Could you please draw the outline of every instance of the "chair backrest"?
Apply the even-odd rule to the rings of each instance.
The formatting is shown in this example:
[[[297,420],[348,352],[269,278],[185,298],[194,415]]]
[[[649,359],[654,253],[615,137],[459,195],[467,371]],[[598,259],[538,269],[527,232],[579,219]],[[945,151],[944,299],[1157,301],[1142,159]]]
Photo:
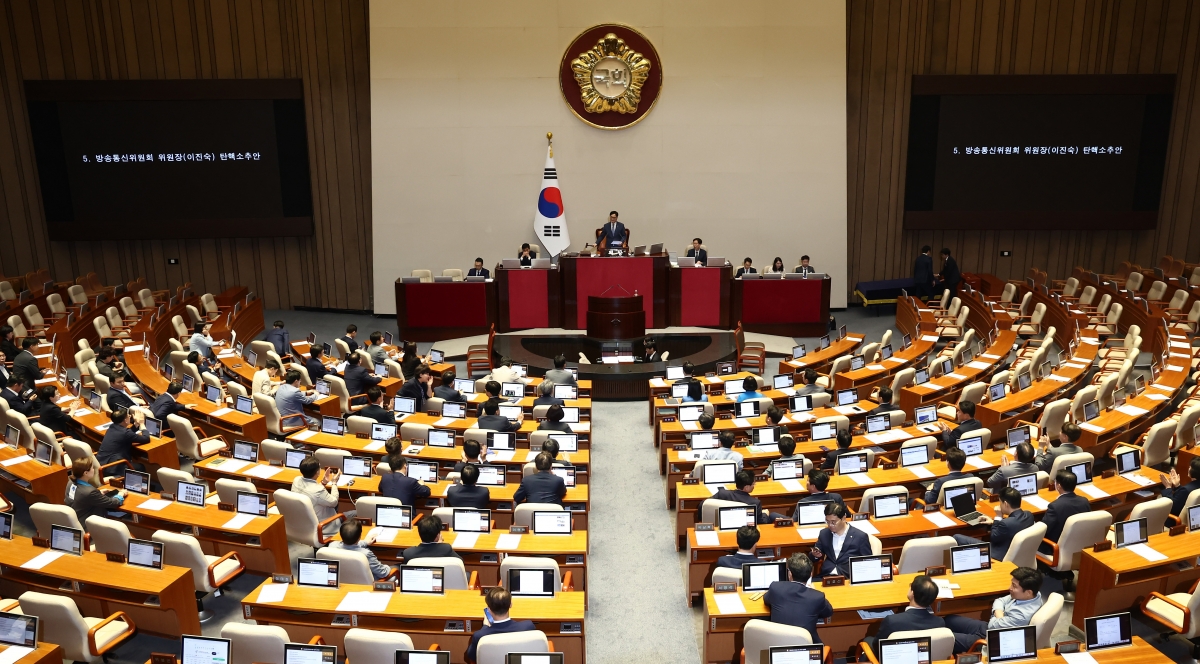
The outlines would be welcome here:
[[[165,565],[188,568],[192,570],[194,582],[197,592],[212,592],[217,589],[210,583],[208,568],[208,562],[198,540],[193,536],[160,529],[153,534],[152,539],[164,545],[163,561]]]
[[[355,504],[356,510],[356,517],[368,519],[374,522],[376,517],[376,510],[378,505],[389,505],[398,506],[402,505],[401,501],[396,498],[381,496],[364,496],[357,499]]]
[[[278,510],[284,518],[286,534],[289,540],[317,548],[321,546],[317,534],[318,521],[313,505],[307,496],[282,488],[276,490],[273,495]]]
[[[99,464],[91,448],[88,444],[73,438],[66,438],[62,441],[65,453],[73,460],[78,459],[90,459],[94,470],[92,484],[98,487],[100,484]]]
[[[403,650],[414,650],[414,645],[410,637],[400,632],[352,628],[344,634],[345,655],[348,662],[361,662],[365,663],[376,662],[387,663],[395,661],[395,652]]]
[[[898,564],[898,573],[905,574],[919,572],[930,566],[941,566],[944,561],[944,553],[957,545],[956,541],[951,535],[925,538],[911,539],[905,542],[901,552]]]
[[[349,451],[343,449],[321,448],[317,448],[314,453],[322,468],[341,468],[342,464],[342,458],[350,455]]]
[[[334,348],[336,349],[339,360],[345,360],[350,352],[348,344],[340,338],[334,338]]]
[[[468,575],[463,560],[456,557],[427,557],[404,561],[406,566],[431,567],[442,567],[444,572],[443,581],[444,588],[450,590],[468,590]]]
[[[942,486],[938,494],[936,502],[945,506],[945,493],[947,489],[965,486],[969,486],[973,487],[976,497],[982,497],[983,483],[983,479],[976,477],[970,477],[966,478],[962,478],[946,481]]]
[[[352,415],[346,418],[346,428],[348,433],[352,434],[363,433],[368,434],[372,431],[372,426],[376,421],[366,417]]]
[[[87,517],[85,524],[95,551],[99,553],[118,553],[124,555],[128,552],[128,543],[131,537],[129,530],[123,522],[95,515]]]
[[[740,502],[709,498],[702,503],[701,516],[701,523],[716,523],[716,516],[719,509],[725,507],[733,507],[744,506],[745,504]]]
[[[50,446],[51,450],[51,457],[50,461],[51,465],[63,465],[63,446],[57,439],[53,431],[47,427],[38,423],[33,423],[31,427],[37,440],[44,442]]]
[[[987,389],[987,384],[980,382],[975,382],[964,387],[957,402],[970,401],[977,404],[981,402],[984,395]]]
[[[952,659],[953,650],[955,643],[954,633],[949,629],[944,627],[927,630],[911,630],[895,632],[888,637],[892,639],[897,639],[927,636],[931,639],[930,661],[947,660]]]
[[[404,441],[421,440],[428,440],[429,431],[432,427],[427,424],[403,422],[400,427],[401,431],[401,437]]]
[[[339,578],[341,582],[368,585],[374,583],[374,577],[365,553],[326,546],[318,550],[316,557],[320,559],[334,560],[339,562]]]
[[[84,528],[79,521],[76,512],[70,507],[60,504],[36,503],[29,506],[29,513],[39,537],[50,538],[51,534],[51,526],[56,525],[69,527],[82,530]]]
[[[893,486],[873,487],[866,490],[863,494],[860,503],[860,511],[870,514],[873,510],[873,503],[876,498],[897,495],[908,496],[908,489],[905,485]]]
[[[509,652],[549,652],[549,642],[544,632],[536,630],[486,635],[477,641],[476,664],[506,664],[507,656]]]
[[[1169,420],[1165,420],[1154,425],[1148,430],[1142,444],[1142,453],[1141,464],[1147,466],[1157,466],[1169,459],[1171,448],[1171,441],[1178,423]]]
[[[1094,464],[1095,458],[1091,453],[1084,452],[1069,454],[1061,454],[1055,457],[1049,473],[1050,477],[1054,477],[1058,471],[1070,465],[1087,462]]]
[[[713,570],[711,582],[714,587],[716,583],[728,582],[735,583],[738,588],[742,586],[743,575],[740,569],[724,567],[718,567]]]
[[[891,403],[894,405],[899,405],[900,393],[901,388],[911,385],[914,381],[916,369],[909,367],[897,372],[892,381],[891,386],[893,397]]]
[[[562,585],[561,571],[557,562],[554,558],[545,557],[515,556],[510,555],[505,557],[500,566],[499,573],[499,581],[502,586],[506,585],[509,575],[509,569],[554,569],[554,588],[561,589]]]
[[[203,459],[199,449],[199,439],[190,421],[178,415],[171,414],[167,416],[167,421],[175,437],[177,447],[180,453],[193,460]]]
[[[1137,504],[1129,514],[1128,520],[1135,520],[1143,517],[1147,519],[1147,529],[1148,535],[1160,534],[1165,528],[1166,519],[1170,512],[1173,501],[1168,497],[1159,497],[1159,498]]]
[[[343,414],[348,414],[352,412],[350,408],[350,395],[344,381],[341,377],[330,374],[326,374],[324,380],[329,384],[331,395],[337,396],[339,400],[340,409]]]
[[[1071,410],[1071,400],[1063,398],[1053,401],[1047,404],[1039,421],[1039,427],[1040,431],[1053,440],[1057,438],[1061,432],[1061,428]]]
[[[1144,275],[1140,272],[1131,271],[1125,280],[1125,289],[1133,292],[1137,292],[1143,284],[1144,280]]]
[[[1104,539],[1108,529],[1112,523],[1112,514],[1105,511],[1099,511],[1072,515],[1066,521],[1061,535],[1058,540],[1059,552],[1059,562],[1053,569],[1057,571],[1066,571],[1077,569],[1082,550]]]
[[[1070,411],[1071,415],[1078,421],[1084,421],[1083,414],[1083,405],[1097,398],[1098,387],[1094,385],[1088,385],[1078,390],[1072,400]]]
[[[202,321],[203,319],[198,309],[193,304],[188,304],[184,306],[193,327],[197,323]]]
[[[927,448],[927,458],[932,459],[936,458],[936,448],[938,444],[938,439],[933,436],[921,436],[923,437],[914,438],[904,441],[901,445],[901,449],[911,447],[918,447],[923,446]]]
[[[260,460],[265,461],[276,461],[283,462],[286,458],[286,451],[294,449],[289,443],[272,440],[262,440],[260,443]]]
[[[174,332],[178,337],[190,336],[191,332],[190,328],[187,325],[182,316],[177,314],[172,316],[171,321]]]
[[[800,645],[813,643],[811,634],[804,628],[758,619],[754,619],[747,622],[743,628],[743,640],[746,663],[766,662],[767,658],[763,653],[773,646]]]
[[[36,446],[36,436],[31,427],[28,419],[25,415],[14,409],[9,409],[5,414],[7,423],[17,428],[20,433],[20,447],[30,450],[34,450]]]
[[[564,507],[560,505],[551,503],[524,503],[519,505],[514,509],[513,516],[513,524],[520,526],[532,526],[533,512],[544,511],[565,511]]]
[[[164,492],[172,493],[177,495],[178,483],[182,481],[193,483],[197,482],[192,474],[185,471],[162,467],[157,470],[157,476],[159,483],[163,488]]]
[[[1151,285],[1147,292],[1146,299],[1149,301],[1158,301],[1163,299],[1167,290],[1168,286],[1165,282],[1156,279]]]
[[[200,299],[205,314],[219,313],[219,308],[216,303],[214,296],[210,293],[203,293]]]
[[[1097,397],[1100,409],[1109,409],[1112,405],[1119,374],[1113,373],[1107,375],[1102,378],[1098,386],[1097,393]]]
[[[88,299],[85,289],[80,285],[76,284],[68,287],[68,295],[73,305],[78,305],[87,304]]]
[[[1123,311],[1123,304],[1119,303],[1115,303],[1110,306],[1106,319],[1106,324],[1113,328],[1115,330],[1118,324]]]
[[[1195,432],[1195,428],[1200,419],[1200,405],[1195,405],[1184,409],[1179,418],[1175,433],[1172,449],[1177,450],[1194,445],[1196,441]]]
[[[72,660],[78,662],[101,662],[101,657],[91,655],[87,637],[89,629],[73,599],[57,595],[29,591],[20,595],[19,600],[21,613],[38,616],[42,627],[42,638],[52,637],[51,642],[62,647],[62,656],[64,660]]]
[[[276,625],[258,625],[233,621],[225,623],[221,630],[221,637],[231,640],[230,664],[283,664],[285,644],[292,640],[284,628]]]
[[[267,430],[271,433],[277,435],[283,435],[281,414],[273,398],[262,394],[255,393],[250,396],[257,411],[264,416]]]
[[[711,460],[703,459],[696,462],[689,476],[695,478],[702,478],[703,476],[702,468],[707,465],[728,464],[737,466],[735,461],[722,459],[720,460],[715,459]]]
[[[237,492],[241,491],[244,492],[257,493],[258,490],[255,485],[251,482],[243,480],[237,480],[226,478],[218,478],[215,483],[215,489],[218,495],[219,502],[232,505],[236,505]]]
[[[1010,562],[1020,566],[1037,568],[1036,553],[1047,531],[1047,525],[1039,521],[1017,533],[1011,541],[1003,562]]]
[[[844,355],[835,359],[831,364],[829,372],[830,377],[848,370],[852,361],[852,356],[848,355]],[[830,385],[832,388],[832,381]]]

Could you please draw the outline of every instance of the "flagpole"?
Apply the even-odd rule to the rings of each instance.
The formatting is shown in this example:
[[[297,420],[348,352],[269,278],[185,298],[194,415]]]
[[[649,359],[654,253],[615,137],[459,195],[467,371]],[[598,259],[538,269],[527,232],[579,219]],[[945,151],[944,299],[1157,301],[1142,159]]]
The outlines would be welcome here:
[[[553,158],[552,137],[552,132],[547,132],[547,136],[549,151],[549,157]]]

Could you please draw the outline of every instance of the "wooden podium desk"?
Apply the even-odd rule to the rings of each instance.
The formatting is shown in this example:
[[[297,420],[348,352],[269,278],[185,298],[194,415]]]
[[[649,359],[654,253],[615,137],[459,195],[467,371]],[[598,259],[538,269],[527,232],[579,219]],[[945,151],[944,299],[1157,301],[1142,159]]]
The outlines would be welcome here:
[[[570,535],[546,535],[522,534],[516,548],[502,548],[498,547],[500,536],[509,534],[497,528],[490,533],[480,533],[473,544],[466,546],[465,537],[450,530],[443,534],[444,541],[454,547],[455,552],[463,558],[468,574],[476,570],[479,574],[479,583],[484,586],[498,585],[501,554],[522,556],[555,558],[563,575],[571,571],[575,590],[586,591],[586,560],[589,548],[588,532],[577,529]],[[422,544],[418,533],[415,529],[396,529],[395,537],[389,542],[377,541],[370,547],[385,564],[398,565],[404,549]]]
[[[139,632],[174,639],[184,634],[200,634],[200,628],[192,571],[187,568],[167,566],[157,570],[109,562],[104,554],[86,551],[80,556],[65,554],[39,569],[26,569],[21,566],[51,549],[35,547],[29,538],[14,536],[12,540],[0,540],[0,595],[15,597],[28,590],[67,596],[73,599],[83,616],[105,618],[117,611],[124,611],[135,621]]]
[[[1078,586],[1076,590],[1076,611],[1071,623],[1082,631],[1086,617],[1128,610],[1131,606],[1140,605],[1140,600],[1154,590],[1165,595],[1178,592],[1188,592],[1200,575],[1200,566],[1196,565],[1197,553],[1200,549],[1200,532],[1190,532],[1174,537],[1165,532],[1148,537],[1147,545],[1167,558],[1153,562],[1127,549],[1113,549],[1097,553],[1090,547],[1084,549],[1081,555]]]
[[[492,280],[481,282],[457,281],[447,282],[404,283],[399,277],[395,282],[396,323],[401,338],[412,341],[436,341],[460,337],[487,334],[492,323],[496,320],[497,304],[497,284]]]
[[[496,332],[510,332],[516,330],[536,328],[571,327],[563,324],[562,308],[563,290],[560,269],[504,268],[498,264],[494,269],[497,297]]]
[[[671,326],[707,327],[721,329],[730,329],[735,326],[730,321],[732,265],[717,267],[697,267],[686,265],[688,258],[680,257],[678,267],[669,268],[669,297],[670,307],[669,320]]]
[[[830,347],[819,350],[808,350],[804,356],[795,359],[779,360],[778,373],[787,373],[800,374],[810,368],[815,370],[819,373],[826,372],[833,360],[843,355],[852,354],[865,339],[865,335],[848,331],[846,338],[835,341],[831,341]]]
[[[731,309],[730,322],[740,321],[745,331],[793,337],[819,337],[828,330],[831,284],[831,279],[786,279],[733,279],[731,285]]]
[[[287,630],[293,641],[306,642],[315,635],[323,637],[328,644],[344,648],[344,633],[351,627],[390,631],[401,631],[410,636],[417,648],[422,649],[436,642],[440,649],[451,651],[451,662],[462,663],[472,632],[481,628],[485,601],[479,590],[447,590],[444,595],[429,595],[417,593],[392,593],[385,610],[379,613],[338,609],[348,592],[371,592],[370,585],[342,584],[340,588],[328,589],[290,585],[282,601],[277,603],[259,602],[260,591],[273,583],[268,581],[249,593],[242,602],[243,617],[260,625],[279,625]],[[583,664],[585,644],[585,592],[560,592],[553,598],[512,598],[511,617],[516,620],[530,620],[554,642],[555,651],[565,653],[565,662]],[[465,621],[465,631],[448,631],[447,621]],[[348,617],[347,624],[340,626],[331,625],[338,614]]]
[[[669,257],[665,252],[657,255],[608,257],[602,256],[560,256],[559,263],[562,285],[562,327],[568,329],[587,329],[588,296],[625,294],[643,296],[646,329],[661,329],[668,327],[668,283]]]
[[[132,516],[126,523],[135,537],[149,540],[154,532],[161,529],[177,532],[190,528],[206,554],[220,556],[234,550],[249,572],[266,576],[273,574],[291,574],[288,553],[288,543],[282,515],[276,514],[254,518],[244,526],[232,529],[225,526],[238,513],[220,510],[215,503],[216,495],[209,497],[214,501],[202,508],[173,502],[161,510],[146,509],[143,504],[150,500],[160,498],[156,492],[145,496],[129,492],[120,510]]]
[[[15,450],[7,445],[1,445],[0,450],[0,463],[22,457],[29,457],[24,461],[8,465],[0,465],[0,482],[29,503],[42,502],[60,504],[64,503],[69,469],[63,466],[45,465],[33,459],[29,451],[23,447]]]
[[[834,609],[834,615],[819,627],[821,641],[835,652],[844,652],[866,635],[867,629],[878,620],[865,620],[856,612],[863,610],[903,609],[908,603],[907,594],[912,580],[917,574],[894,575],[892,582],[820,588]],[[722,613],[718,607],[712,587],[704,590],[704,620],[705,630],[703,663],[737,662],[743,645],[742,630],[750,619],[768,619],[770,611],[761,599],[752,600],[749,593],[737,591],[745,610],[733,613]],[[939,599],[932,608],[938,615],[983,613],[989,611],[994,599],[1006,593],[1011,584],[1011,573],[1016,567],[1013,563],[993,562],[991,570],[957,575],[950,573],[941,578],[961,587],[953,590],[954,599]]]

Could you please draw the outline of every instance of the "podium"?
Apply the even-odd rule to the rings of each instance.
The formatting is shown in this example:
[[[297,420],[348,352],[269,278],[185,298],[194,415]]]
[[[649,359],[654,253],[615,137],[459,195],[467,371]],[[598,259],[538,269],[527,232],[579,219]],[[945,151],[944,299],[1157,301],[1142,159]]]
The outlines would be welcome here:
[[[646,317],[643,308],[643,299],[641,295],[630,295],[626,296],[588,296],[587,325],[587,336],[599,339],[634,339],[644,337],[646,328]]]

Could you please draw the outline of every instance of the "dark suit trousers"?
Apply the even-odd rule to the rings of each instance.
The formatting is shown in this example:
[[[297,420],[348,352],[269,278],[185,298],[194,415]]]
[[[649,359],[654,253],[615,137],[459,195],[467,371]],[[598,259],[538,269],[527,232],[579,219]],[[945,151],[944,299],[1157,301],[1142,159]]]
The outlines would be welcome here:
[[[954,634],[955,639],[954,654],[965,652],[978,640],[986,638],[988,626],[987,622],[976,619],[958,615],[949,615],[944,618],[945,624]]]

